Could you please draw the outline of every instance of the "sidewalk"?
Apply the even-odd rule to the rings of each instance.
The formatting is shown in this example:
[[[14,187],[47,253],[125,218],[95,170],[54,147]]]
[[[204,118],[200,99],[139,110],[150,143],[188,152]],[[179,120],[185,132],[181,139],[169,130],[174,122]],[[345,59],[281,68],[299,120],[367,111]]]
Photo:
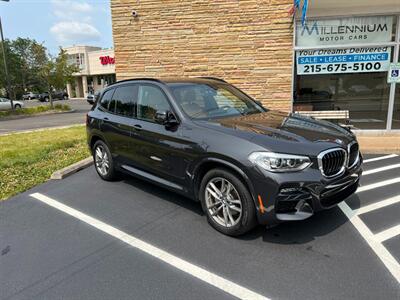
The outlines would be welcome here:
[[[357,137],[362,153],[367,154],[391,154],[393,153],[400,154],[400,131],[395,133],[387,133],[381,134],[377,133],[375,134],[356,133]]]

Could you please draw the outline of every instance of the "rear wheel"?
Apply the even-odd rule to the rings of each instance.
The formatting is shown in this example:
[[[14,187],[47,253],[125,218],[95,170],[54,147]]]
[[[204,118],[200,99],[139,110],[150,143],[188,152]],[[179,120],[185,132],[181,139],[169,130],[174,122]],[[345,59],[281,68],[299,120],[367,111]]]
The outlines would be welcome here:
[[[116,173],[114,168],[114,164],[111,153],[110,152],[107,146],[103,141],[99,140],[94,145],[92,150],[94,162],[95,167],[98,174],[101,178],[107,181],[110,181],[116,178]]]
[[[64,95],[63,98],[63,100],[68,100],[68,96]]]
[[[15,104],[14,107],[16,109],[21,109],[21,105],[19,104]]]
[[[47,97],[45,97],[44,100],[45,102],[49,102],[49,98]]]
[[[245,233],[252,229],[256,224],[256,219],[254,203],[250,194],[243,182],[233,173],[225,169],[218,168],[210,171],[203,177],[200,187],[199,195],[203,208],[206,213],[208,221],[215,229],[227,235],[233,236],[237,236]]]

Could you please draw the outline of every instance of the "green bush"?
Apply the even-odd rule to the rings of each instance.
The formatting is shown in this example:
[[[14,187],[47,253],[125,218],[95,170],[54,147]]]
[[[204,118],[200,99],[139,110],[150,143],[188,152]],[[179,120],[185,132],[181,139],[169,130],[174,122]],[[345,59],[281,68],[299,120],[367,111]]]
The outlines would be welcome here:
[[[0,111],[0,118],[9,116],[18,115],[32,115],[49,111],[50,112],[68,111],[71,110],[70,106],[66,104],[55,104],[53,111],[50,106],[51,105],[44,105],[33,107],[23,108],[14,110]]]

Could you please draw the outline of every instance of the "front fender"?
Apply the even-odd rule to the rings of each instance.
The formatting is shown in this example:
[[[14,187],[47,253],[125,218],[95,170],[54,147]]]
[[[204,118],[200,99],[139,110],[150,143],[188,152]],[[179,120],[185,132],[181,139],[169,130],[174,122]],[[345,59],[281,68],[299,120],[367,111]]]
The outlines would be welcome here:
[[[202,168],[210,163],[214,163],[218,166],[223,166],[234,171],[239,174],[241,178],[244,182],[248,188],[256,208],[258,208],[258,202],[255,200],[257,199],[253,185],[251,181],[245,172],[240,168],[241,164],[238,162],[233,162],[227,159],[215,157],[205,157],[199,161],[194,167],[192,172],[190,172],[192,177],[193,187],[195,199],[199,199],[198,194],[198,188],[200,185],[200,180],[199,175],[201,174]]]

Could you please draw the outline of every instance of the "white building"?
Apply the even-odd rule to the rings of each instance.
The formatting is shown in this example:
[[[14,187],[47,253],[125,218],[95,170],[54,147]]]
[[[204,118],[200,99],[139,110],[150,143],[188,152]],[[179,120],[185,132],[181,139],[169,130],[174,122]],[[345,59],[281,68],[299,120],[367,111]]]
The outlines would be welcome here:
[[[73,46],[64,48],[68,54],[70,63],[76,64],[79,68],[79,72],[74,74],[75,81],[70,84],[67,84],[67,91],[71,98],[79,98],[86,97],[89,92],[95,92],[114,82],[115,82],[115,68],[114,49],[103,49],[99,47],[85,46]]]

